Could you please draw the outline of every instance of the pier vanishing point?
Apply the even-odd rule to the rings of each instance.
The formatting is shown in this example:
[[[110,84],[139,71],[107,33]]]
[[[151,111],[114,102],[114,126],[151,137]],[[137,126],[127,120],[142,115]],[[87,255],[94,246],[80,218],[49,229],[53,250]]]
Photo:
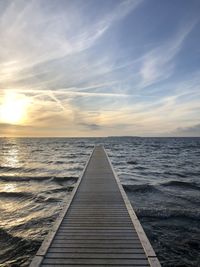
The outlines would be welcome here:
[[[30,267],[54,267],[62,267],[66,266],[79,267],[81,266],[86,267],[92,266],[97,267],[109,266],[122,267],[130,266],[139,267],[144,267],[148,266],[155,267],[160,267],[160,264],[150,243],[123,189],[108,157],[103,146],[96,146],[93,151],[77,184],[72,193],[71,198],[65,201],[63,210],[48,235],[43,242],[36,255],[31,262]]]

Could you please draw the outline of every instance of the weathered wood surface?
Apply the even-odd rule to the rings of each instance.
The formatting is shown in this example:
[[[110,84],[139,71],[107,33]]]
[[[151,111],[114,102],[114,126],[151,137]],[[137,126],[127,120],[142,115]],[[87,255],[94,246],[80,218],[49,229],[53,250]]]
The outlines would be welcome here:
[[[139,266],[146,266],[159,267],[160,265],[152,248],[141,226],[115,173],[103,147],[100,146],[95,148],[87,164],[76,188],[75,188],[70,200],[66,201],[66,206],[54,226],[38,251],[30,266],[35,267],[41,266],[42,267],[85,266],[116,266]]]

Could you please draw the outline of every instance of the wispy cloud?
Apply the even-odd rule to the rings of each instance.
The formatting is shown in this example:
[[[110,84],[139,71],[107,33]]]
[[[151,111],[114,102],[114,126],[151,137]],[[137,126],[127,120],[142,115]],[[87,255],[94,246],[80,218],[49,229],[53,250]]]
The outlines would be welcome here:
[[[175,68],[175,58],[181,50],[185,40],[188,36],[196,24],[199,21],[195,19],[191,22],[190,22],[181,29],[171,38],[167,41],[153,49],[145,55],[143,56],[142,61],[142,66],[140,70],[141,78],[142,78],[141,87],[144,87],[168,78],[172,75]]]
[[[23,87],[23,81],[27,80],[30,83],[43,85],[46,79],[46,85],[49,86],[52,82],[52,73],[54,72],[54,78],[55,82],[62,77],[62,72],[60,77],[54,70],[55,60],[59,60],[59,66],[63,66],[63,64],[71,64],[71,57],[77,55],[93,46],[113,24],[122,19],[136,8],[142,1],[140,0],[129,0],[120,2],[109,12],[103,15],[101,19],[90,24],[86,23],[81,11],[76,10],[72,2],[67,4],[63,10],[59,10],[59,14],[55,12],[51,12],[44,8],[46,6],[40,1],[28,1],[20,0],[17,2],[13,1],[9,2],[7,7],[0,21],[1,40],[0,49],[0,56],[2,60],[0,78],[0,82],[3,86],[7,84],[13,87],[16,83]],[[59,72],[65,71],[67,69],[62,67]],[[52,1],[49,1],[49,5],[52,6]],[[77,30],[74,33],[72,30],[73,28]]]

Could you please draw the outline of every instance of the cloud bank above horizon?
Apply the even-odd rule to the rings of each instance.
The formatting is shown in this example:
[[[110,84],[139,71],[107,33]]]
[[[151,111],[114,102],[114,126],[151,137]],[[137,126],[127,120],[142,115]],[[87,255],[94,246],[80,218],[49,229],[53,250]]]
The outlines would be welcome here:
[[[196,0],[173,1],[117,0],[58,0],[50,0],[46,1],[38,0],[9,0],[0,2],[0,114],[4,114],[0,119],[0,136],[98,136],[121,135],[158,136],[200,136],[200,50],[199,46],[200,36],[200,2]]]

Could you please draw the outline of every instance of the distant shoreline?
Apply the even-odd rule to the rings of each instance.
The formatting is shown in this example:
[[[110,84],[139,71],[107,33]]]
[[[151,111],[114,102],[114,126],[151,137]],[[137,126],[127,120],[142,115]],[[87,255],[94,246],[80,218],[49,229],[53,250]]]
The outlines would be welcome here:
[[[87,136],[89,137],[80,137],[74,136],[76,137],[68,136],[33,136],[0,136],[1,139],[6,138],[10,138],[17,139],[15,138],[22,139],[24,138],[29,139],[49,139],[53,138],[58,139],[93,139],[108,139],[115,138],[122,139],[131,138],[135,139],[140,138],[144,138],[149,139],[154,138],[158,138],[162,139],[167,138],[186,138],[184,139],[191,138],[200,138],[200,136],[109,136],[101,137],[103,136],[98,137],[98,136],[96,137],[92,136],[94,137]]]

